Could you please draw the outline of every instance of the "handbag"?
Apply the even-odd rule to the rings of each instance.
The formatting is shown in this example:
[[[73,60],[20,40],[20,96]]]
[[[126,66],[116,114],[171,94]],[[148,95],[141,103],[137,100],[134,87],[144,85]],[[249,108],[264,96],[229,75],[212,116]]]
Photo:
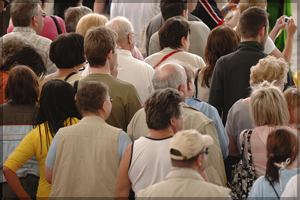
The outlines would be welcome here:
[[[233,177],[231,185],[232,195],[232,199],[235,199],[246,200],[251,189],[256,179],[254,167],[252,162],[252,158],[250,146],[250,139],[252,131],[253,130],[248,130],[246,135],[244,131],[242,146],[241,149],[242,153],[242,157],[240,161],[236,164],[232,166],[232,177]],[[248,154],[244,157],[244,152],[246,137],[247,134],[247,142]],[[243,158],[245,157],[246,159],[246,164]]]

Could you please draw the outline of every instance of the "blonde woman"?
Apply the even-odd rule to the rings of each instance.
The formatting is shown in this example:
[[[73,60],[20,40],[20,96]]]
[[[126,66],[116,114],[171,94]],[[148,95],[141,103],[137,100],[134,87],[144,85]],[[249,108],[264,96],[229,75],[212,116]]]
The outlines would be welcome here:
[[[283,128],[290,131],[297,136],[297,131],[293,129],[288,126],[290,118],[288,110],[288,105],[285,99],[281,90],[272,83],[265,81],[264,82],[256,86],[251,95],[250,104],[250,114],[254,124],[254,128],[250,138],[250,147],[252,155],[256,178],[263,176],[266,172],[266,165],[267,161],[266,156],[267,152],[266,145],[268,136],[270,133],[272,131],[279,128]],[[246,130],[240,134],[240,142],[242,142],[244,134],[248,134]],[[296,161],[292,166],[293,168],[297,168]]]
[[[225,128],[229,138],[229,155],[234,156],[238,156],[241,148],[241,144],[239,141],[239,136],[242,131],[246,129],[253,129],[253,123],[249,111],[250,97],[247,98],[238,100],[231,108],[229,111]],[[288,66],[286,62],[282,58],[278,59],[273,56],[269,56],[264,58],[259,61],[257,65],[251,67],[250,82],[251,86],[257,85],[265,80],[270,82],[277,81],[273,85],[277,86],[282,92],[284,85],[287,81]]]
[[[283,92],[285,93],[283,93],[288,104],[289,113],[290,115],[290,119],[289,123],[291,127],[295,128],[298,130],[300,130],[300,117],[297,116],[300,116],[300,90],[295,87],[290,87]]]

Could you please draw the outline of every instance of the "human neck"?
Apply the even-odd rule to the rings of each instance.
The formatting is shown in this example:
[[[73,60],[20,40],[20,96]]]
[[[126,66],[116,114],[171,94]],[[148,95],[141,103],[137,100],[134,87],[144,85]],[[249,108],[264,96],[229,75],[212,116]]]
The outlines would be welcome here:
[[[103,74],[110,74],[110,69],[108,65],[107,67],[107,63],[105,66],[101,66],[93,67],[95,66],[90,66],[91,68],[90,74],[96,73]]]
[[[245,42],[252,41],[256,42],[261,43],[260,40],[259,36],[258,38],[241,38],[241,42]]]
[[[158,139],[166,138],[174,135],[174,133],[171,127],[161,130],[158,130],[150,129],[150,133],[147,136],[151,138]]]
[[[121,48],[121,49],[130,51],[132,54],[132,52],[134,48],[135,47],[132,47],[129,43],[123,42],[121,43],[117,43]]]
[[[106,120],[105,115],[102,111],[100,111],[97,113],[87,112],[81,115],[84,117],[90,117],[94,116],[102,118],[104,120]]]

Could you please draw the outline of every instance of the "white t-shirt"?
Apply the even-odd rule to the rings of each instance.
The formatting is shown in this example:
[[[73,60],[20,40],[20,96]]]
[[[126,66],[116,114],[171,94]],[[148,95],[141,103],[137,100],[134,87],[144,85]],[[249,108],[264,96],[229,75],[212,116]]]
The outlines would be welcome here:
[[[290,200],[295,200],[299,199],[297,197],[297,179],[300,180],[300,176],[299,174],[294,176],[288,181],[288,182],[285,188],[283,194],[282,192],[281,200],[289,199]],[[285,198],[287,197],[296,197],[294,198]]]
[[[172,165],[171,164],[171,160],[169,150],[169,144],[172,137],[161,139],[153,139],[145,137],[141,137],[132,143],[133,147],[132,152],[132,156],[130,166],[128,172],[128,176],[132,184],[132,189],[136,194],[140,190],[148,187],[159,182],[163,181],[171,170]]]

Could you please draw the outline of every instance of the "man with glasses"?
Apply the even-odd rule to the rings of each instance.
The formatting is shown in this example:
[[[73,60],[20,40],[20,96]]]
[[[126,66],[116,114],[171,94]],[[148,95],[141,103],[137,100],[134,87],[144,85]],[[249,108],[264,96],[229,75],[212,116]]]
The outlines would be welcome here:
[[[109,95],[109,90],[107,85],[98,81],[99,82],[85,82],[80,88],[77,93],[77,102],[80,112],[83,117],[79,123],[71,127],[60,129],[54,138],[49,149],[46,161],[45,172],[47,181],[52,184],[50,199],[53,197],[113,197],[115,190],[115,184],[120,161],[125,149],[131,142],[127,134],[119,128],[108,125],[105,121],[111,113],[113,99]]]
[[[148,64],[144,62],[134,58],[133,55],[135,44],[134,38],[135,36],[133,27],[131,23],[128,19],[124,17],[119,16],[112,19],[107,23],[106,22],[106,27],[110,28],[118,34],[117,43],[121,48],[118,52],[118,61],[122,66],[118,73],[118,78],[122,80],[130,83],[135,86],[140,97],[143,103],[148,97],[153,90],[151,81],[154,73],[154,69]]]
[[[75,89],[80,89],[81,85],[85,82],[90,81],[100,81],[107,84],[109,88],[109,92],[110,96],[114,99],[111,113],[106,122],[111,125],[123,129],[126,133],[127,129],[127,126],[135,113],[137,111],[141,108],[141,102],[135,87],[131,84],[118,79],[110,74],[111,71],[117,60],[118,53],[117,52],[119,47],[116,44],[117,38],[117,34],[112,30],[104,26],[97,27],[93,27],[89,29],[84,39],[84,51],[88,62],[91,68],[91,72],[86,76],[77,81],[69,83],[74,86]]]
[[[211,136],[201,134],[197,131],[192,129],[178,132],[173,137],[170,142],[169,149],[172,165],[171,171],[163,182],[158,183],[138,192],[136,197],[142,197],[145,199],[155,197],[229,197],[230,189],[205,182],[200,173],[205,170],[207,161],[207,155],[209,152],[208,146],[213,145],[213,140]]]
[[[46,66],[48,74],[55,72],[58,68],[49,60],[49,52],[51,40],[44,37],[37,35],[42,32],[44,24],[42,19],[47,15],[43,11],[40,5],[40,0],[16,0],[11,3],[10,13],[14,27],[13,32],[8,34],[20,35],[24,37],[28,41],[32,44],[38,49],[39,49]],[[4,40],[7,34],[0,38],[0,41]],[[0,48],[2,48],[2,44],[1,46]]]
[[[168,61],[160,66],[155,72],[152,81],[154,90],[164,89],[169,87],[177,90],[183,94],[183,101],[182,103],[184,112],[187,113],[184,121],[184,125],[183,129],[195,129],[202,134],[209,135],[213,138],[214,142],[210,148],[210,153],[207,165],[205,172],[209,180],[213,183],[219,185],[226,186],[226,177],[223,159],[217,132],[214,124],[212,120],[208,118],[202,113],[195,109],[189,106],[184,103],[186,99],[187,91],[187,78],[185,70],[178,62],[174,61]],[[132,141],[136,140],[142,136],[146,136],[149,132],[149,128],[147,127],[145,110],[140,108],[133,117],[127,128],[127,132]],[[166,108],[162,108],[163,110]]]

